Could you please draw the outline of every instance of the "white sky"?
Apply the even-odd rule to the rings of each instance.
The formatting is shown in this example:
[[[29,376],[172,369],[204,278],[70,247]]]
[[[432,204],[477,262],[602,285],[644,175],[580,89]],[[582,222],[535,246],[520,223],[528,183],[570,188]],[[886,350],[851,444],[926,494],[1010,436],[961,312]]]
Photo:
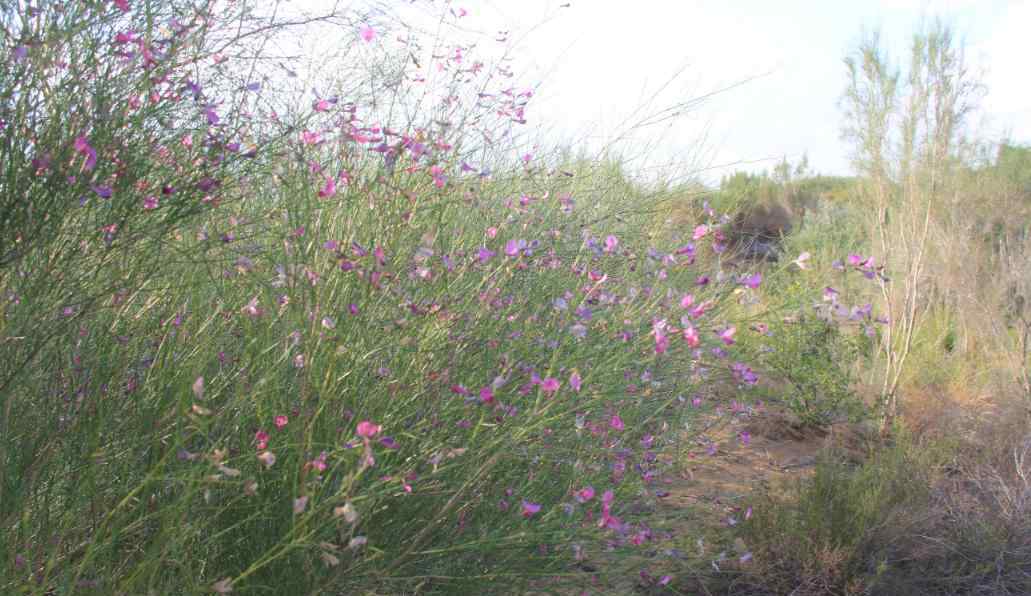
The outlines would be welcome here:
[[[839,139],[840,115],[837,103],[845,82],[842,60],[865,28],[879,28],[896,61],[905,56],[906,44],[922,19],[941,15],[967,43],[968,63],[983,70],[988,93],[983,102],[984,115],[975,122],[983,133],[995,139],[1005,134],[1015,142],[1031,142],[1031,1],[977,0],[846,0],[570,0],[571,7],[559,9],[567,0],[454,0],[453,5],[468,9],[467,24],[484,30],[509,29],[516,33],[540,25],[519,39],[513,63],[519,82],[541,85],[527,116],[552,138],[582,138],[590,148],[600,147],[627,115],[682,67],[687,67],[653,107],[659,108],[752,78],[760,77],[716,96],[667,131],[660,126],[638,130],[636,140],[653,143],[660,148],[649,152],[648,163],[703,160],[707,165],[747,161],[738,168],[762,170],[784,155],[794,161],[807,151],[812,169],[825,174],[849,174],[847,147]],[[726,168],[711,170],[709,180],[716,179]]]

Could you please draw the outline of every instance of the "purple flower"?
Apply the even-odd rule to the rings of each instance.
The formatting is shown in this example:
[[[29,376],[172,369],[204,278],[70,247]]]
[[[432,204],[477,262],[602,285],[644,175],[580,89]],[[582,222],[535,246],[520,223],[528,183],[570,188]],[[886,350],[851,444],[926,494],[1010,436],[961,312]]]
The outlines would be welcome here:
[[[570,376],[569,382],[574,391],[578,392],[581,390],[582,382],[581,376],[577,371],[573,371]]]
[[[538,513],[541,509],[541,505],[536,503],[528,502],[530,501],[522,500],[522,514],[524,518],[529,518]]]
[[[744,277],[739,281],[744,285],[752,289],[758,288],[761,283],[762,279],[761,273],[756,273],[749,276]]]
[[[525,239],[512,239],[507,242],[505,248],[505,253],[507,256],[514,257],[527,247],[527,243]]]
[[[379,443],[384,447],[388,449],[395,450],[400,448],[400,446],[393,437],[389,436],[384,436],[379,439]]]
[[[94,148],[90,145],[85,137],[81,136],[75,139],[73,146],[76,152],[86,155],[86,160],[84,166],[87,171],[94,169],[97,161],[97,154]]]
[[[477,256],[481,264],[487,263],[496,253],[490,250],[485,247],[481,247],[478,251]]]

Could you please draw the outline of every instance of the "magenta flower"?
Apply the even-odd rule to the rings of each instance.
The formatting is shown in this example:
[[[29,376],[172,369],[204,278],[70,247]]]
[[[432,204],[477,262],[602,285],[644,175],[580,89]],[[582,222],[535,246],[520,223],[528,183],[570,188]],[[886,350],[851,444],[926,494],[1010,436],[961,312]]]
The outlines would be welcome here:
[[[541,509],[541,505],[523,500],[522,503],[522,516],[525,518],[529,518],[538,513]]]
[[[97,154],[94,148],[90,145],[85,137],[80,136],[75,139],[73,146],[74,150],[78,153],[86,155],[84,166],[87,171],[93,170],[97,161]]]
[[[158,197],[152,195],[147,197],[146,197],[143,203],[143,208],[146,210],[150,210],[157,209],[159,205]]]
[[[366,42],[372,42],[376,38],[377,34],[376,30],[370,25],[366,24],[360,29],[360,35],[362,39]]]
[[[687,309],[691,307],[694,302],[694,296],[691,294],[686,294],[681,298],[680,303],[681,308]]]
[[[688,325],[683,330],[683,335],[685,340],[691,348],[697,348],[700,344],[700,337],[697,329],[692,326]]]
[[[479,395],[481,402],[485,404],[489,404],[493,402],[495,397],[491,387],[485,386],[479,391]]]
[[[605,245],[605,252],[610,253],[614,252],[617,248],[619,244],[619,241],[617,237],[613,235],[606,236]]]
[[[549,377],[542,380],[541,387],[544,392],[552,393],[558,391],[561,384],[558,380],[554,378]]]
[[[263,430],[258,430],[255,434],[255,438],[257,445],[257,450],[264,450],[267,448],[270,437],[268,433]]]
[[[574,494],[574,498],[580,503],[582,504],[587,502],[594,498],[595,494],[595,490],[591,486],[587,486],[582,489]]]
[[[113,0],[114,4],[121,10],[124,12],[128,12],[130,9],[128,2],[128,0]]]
[[[274,419],[274,424],[277,429],[281,429],[285,427],[288,423],[288,417],[284,415],[277,415]]]
[[[623,431],[625,427],[624,423],[621,418],[618,414],[613,414],[610,420],[609,425],[611,428],[617,431]]]
[[[321,198],[326,198],[330,197],[334,195],[336,191],[336,181],[334,177],[327,177],[324,186],[318,192],[318,196]]]
[[[373,437],[381,431],[381,426],[375,424],[367,420],[365,420],[358,423],[356,431],[359,436],[367,439]]]
[[[731,326],[717,333],[724,344],[728,345],[733,345],[736,341],[732,338],[736,332],[736,327]]]

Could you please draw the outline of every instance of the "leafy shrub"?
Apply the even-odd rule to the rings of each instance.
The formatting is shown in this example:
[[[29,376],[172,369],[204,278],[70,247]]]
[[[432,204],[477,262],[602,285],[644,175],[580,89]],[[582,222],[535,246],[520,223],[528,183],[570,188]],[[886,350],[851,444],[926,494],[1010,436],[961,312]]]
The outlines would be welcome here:
[[[868,349],[869,339],[847,327],[843,328],[838,322],[809,313],[800,315],[793,314],[765,325],[763,337],[752,347],[756,352],[755,359],[767,377],[774,381],[773,398],[783,402],[804,424],[823,425],[845,416],[855,420],[866,412],[863,404],[854,392],[854,366],[864,348]]]

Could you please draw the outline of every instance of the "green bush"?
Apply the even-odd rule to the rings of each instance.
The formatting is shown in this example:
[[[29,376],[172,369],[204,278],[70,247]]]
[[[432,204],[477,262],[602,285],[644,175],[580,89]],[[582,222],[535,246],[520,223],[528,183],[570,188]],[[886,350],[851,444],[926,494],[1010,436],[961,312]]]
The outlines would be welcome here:
[[[756,359],[763,371],[774,383],[774,398],[783,403],[806,424],[823,425],[844,417],[854,420],[864,415],[866,409],[854,391],[854,365],[864,349],[868,349],[869,339],[850,328],[842,328],[837,321],[829,321],[812,314],[787,317],[770,323],[766,336],[758,343]]]

